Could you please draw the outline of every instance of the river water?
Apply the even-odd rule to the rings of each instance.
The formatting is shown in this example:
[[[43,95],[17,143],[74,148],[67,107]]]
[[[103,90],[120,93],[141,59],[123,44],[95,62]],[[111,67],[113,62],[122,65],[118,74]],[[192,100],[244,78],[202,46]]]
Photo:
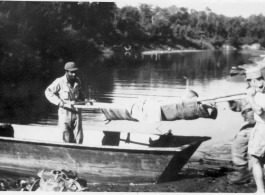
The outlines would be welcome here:
[[[187,85],[186,76],[189,81],[189,88],[194,90],[202,97],[238,92],[242,91],[247,87],[243,77],[228,79],[227,77],[232,66],[242,65],[249,62],[250,54],[243,54],[236,51],[188,51],[176,53],[161,53],[158,55],[142,55],[138,53],[118,53],[114,55],[102,56],[93,59],[89,58],[79,63],[81,71],[78,73],[83,83],[83,87],[86,94],[99,102],[118,103],[123,103],[135,101],[139,98],[145,98],[168,99],[172,100],[180,98],[185,91]],[[52,126],[57,126],[57,108],[46,100],[44,93],[45,88],[57,77],[64,75],[63,69],[64,63],[60,62],[55,62],[45,73],[45,79],[39,79],[38,77],[30,78],[21,82],[10,81],[2,82],[2,90],[6,91],[4,92],[0,101],[5,105],[1,112],[2,121],[17,124]],[[208,136],[212,137],[212,140],[204,143],[204,146],[232,139],[238,131],[243,120],[239,113],[232,112],[228,107],[228,103],[218,103],[218,116],[216,120],[208,119],[199,119],[191,121],[174,121],[158,128],[159,133],[166,133],[170,128],[174,134]],[[84,131],[99,127],[108,128],[102,121],[102,114],[84,111],[83,118],[84,119],[83,126]],[[148,142],[147,138],[141,135],[136,135],[130,138],[135,141]],[[129,124],[123,123],[116,127],[123,130],[130,128],[134,128]],[[152,124],[149,129],[153,128]]]

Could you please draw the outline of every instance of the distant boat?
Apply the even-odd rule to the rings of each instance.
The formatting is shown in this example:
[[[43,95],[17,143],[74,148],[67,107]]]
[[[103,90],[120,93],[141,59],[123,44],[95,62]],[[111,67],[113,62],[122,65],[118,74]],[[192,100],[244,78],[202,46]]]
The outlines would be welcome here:
[[[222,46],[222,50],[228,51],[231,50],[236,50],[236,48],[230,45],[225,44]]]

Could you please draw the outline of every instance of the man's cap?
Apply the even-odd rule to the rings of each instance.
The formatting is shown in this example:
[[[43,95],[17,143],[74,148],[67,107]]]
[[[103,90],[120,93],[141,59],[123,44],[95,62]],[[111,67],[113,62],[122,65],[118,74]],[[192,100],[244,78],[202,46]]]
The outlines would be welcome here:
[[[78,70],[78,69],[77,65],[73,62],[67,62],[65,65],[64,69],[70,71],[74,71]]]
[[[252,67],[247,69],[246,70],[246,79],[245,79],[246,81],[250,79],[255,79],[259,78],[263,76],[260,68],[258,67]]]

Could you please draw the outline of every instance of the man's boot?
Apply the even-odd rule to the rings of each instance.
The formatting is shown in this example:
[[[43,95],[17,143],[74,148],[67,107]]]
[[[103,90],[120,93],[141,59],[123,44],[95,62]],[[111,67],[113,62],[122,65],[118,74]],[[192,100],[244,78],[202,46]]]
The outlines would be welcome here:
[[[249,183],[253,177],[252,173],[246,168],[242,169],[238,169],[240,170],[233,172],[229,174],[228,173],[227,179],[228,177],[228,182],[231,184],[238,184]]]

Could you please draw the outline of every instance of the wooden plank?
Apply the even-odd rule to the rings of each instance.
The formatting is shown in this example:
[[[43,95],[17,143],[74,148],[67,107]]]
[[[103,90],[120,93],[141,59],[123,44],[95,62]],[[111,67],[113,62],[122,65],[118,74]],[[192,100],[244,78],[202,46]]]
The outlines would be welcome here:
[[[4,137],[0,137],[0,142],[10,142],[12,146],[12,143],[23,143],[28,144],[32,146],[35,145],[39,145],[55,147],[59,147],[64,148],[62,147],[69,148],[73,148],[83,150],[87,149],[100,150],[104,150],[123,151],[129,152],[131,151],[138,152],[142,152],[146,151],[155,152],[155,151],[160,152],[177,152],[181,151],[187,147],[189,147],[189,145],[181,146],[182,147],[168,148],[161,147],[151,148],[132,148],[128,147],[110,146],[100,146],[88,145],[76,144],[60,142],[54,142],[34,140],[23,139],[19,139]]]
[[[216,103],[222,102],[226,102],[234,100],[238,100],[245,99],[248,97],[245,95],[236,95],[238,96],[234,96],[222,98],[215,100],[213,101]]]
[[[234,100],[239,99],[245,99],[246,97],[246,93],[245,91],[243,92],[239,92],[228,94],[219,95],[215,96],[207,97],[201,97],[197,98],[198,103],[199,102],[206,101],[215,101],[217,102]],[[129,106],[128,105],[113,103],[108,103],[94,102],[93,105],[83,105],[80,103],[76,103],[78,104],[73,106],[76,108],[87,109],[94,109],[113,108],[122,108],[124,109]],[[164,104],[178,102],[176,101],[173,102],[171,99],[171,101],[167,101],[163,102]],[[127,103],[133,105],[134,100],[133,102],[132,102]]]
[[[220,95],[209,97],[201,97],[197,98],[197,101],[201,102],[202,101],[203,101],[217,100],[218,99],[232,97],[237,96],[246,95],[246,91],[242,91],[244,92],[240,92],[228,94]]]
[[[94,134],[104,131],[113,132],[134,133],[141,134],[145,134],[160,135],[167,133],[167,131],[161,131],[157,128],[162,127],[164,123],[141,123],[132,121],[122,120],[111,121],[110,123],[106,124],[106,121],[102,120],[103,121],[95,122],[90,122],[88,126],[84,129],[84,138],[88,137],[89,136],[98,136]],[[15,133],[15,137],[21,138],[25,138],[37,140],[38,139],[43,140],[47,140],[47,132],[49,132],[49,136],[48,139],[53,141],[60,140],[61,138],[61,132],[57,126],[38,126],[39,131],[37,135],[35,132],[36,128],[36,126],[26,125],[12,125],[14,128]],[[170,124],[170,120],[169,122],[165,121]]]
[[[125,108],[125,105],[121,104],[110,103],[94,102],[93,105],[81,105],[83,104],[74,105],[75,108],[88,109],[95,109],[110,108]]]
[[[140,145],[149,146],[150,144],[143,143],[137,142],[130,140],[129,143],[137,144]],[[126,142],[128,140],[122,139],[119,140],[122,141]]]

